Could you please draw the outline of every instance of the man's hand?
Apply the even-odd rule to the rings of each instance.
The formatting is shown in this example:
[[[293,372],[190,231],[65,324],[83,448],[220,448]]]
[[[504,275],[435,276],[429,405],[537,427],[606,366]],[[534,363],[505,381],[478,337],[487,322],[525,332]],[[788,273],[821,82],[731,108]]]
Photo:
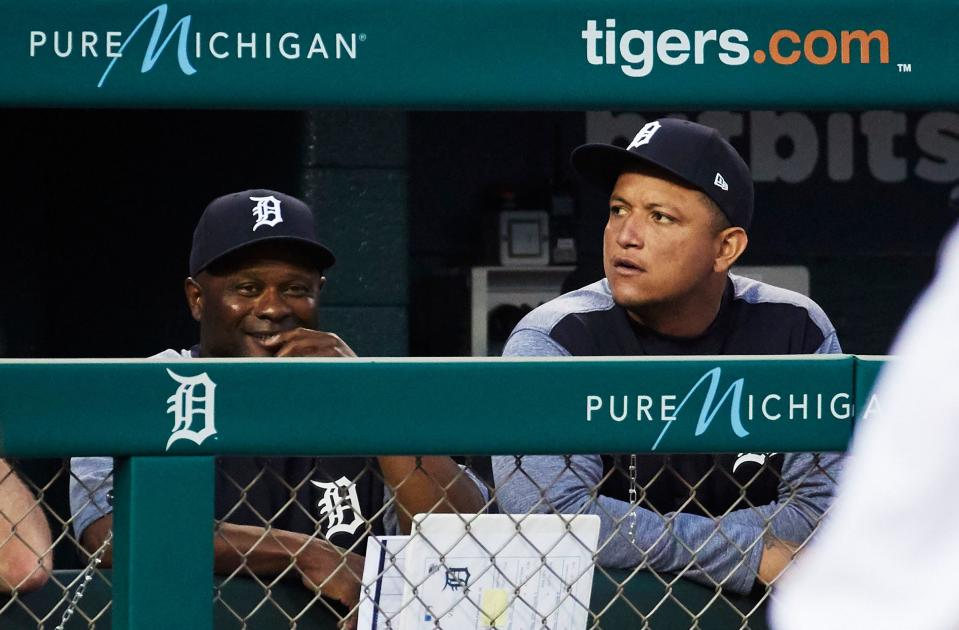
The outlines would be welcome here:
[[[218,574],[230,574],[241,568],[257,575],[275,575],[288,570],[294,565],[304,585],[312,591],[343,603],[354,613],[359,597],[360,582],[365,561],[361,556],[338,547],[325,540],[297,532],[278,529],[265,530],[261,527],[219,522],[214,538],[214,555],[215,569]],[[343,628],[356,628],[356,614],[350,614],[343,622]]]
[[[758,575],[759,580],[766,584],[773,584],[795,557],[799,547],[794,543],[782,540],[767,532],[763,538],[763,548]]]
[[[348,345],[338,336],[333,333],[318,331],[302,327],[278,333],[261,343],[277,357],[356,357],[356,355]]]
[[[407,535],[411,529],[412,516],[418,513],[457,513],[473,514],[483,511],[485,498],[472,478],[448,456],[379,456],[378,461],[385,480],[391,487],[396,497],[396,512],[401,532]]]
[[[364,566],[363,557],[351,552],[339,550],[343,555],[339,556],[335,551],[331,554],[332,545],[326,544],[322,541],[314,539],[314,543],[309,546],[297,560],[301,571],[301,580],[305,587],[344,604],[350,611],[342,623],[341,628],[352,630],[356,628],[360,587]]]

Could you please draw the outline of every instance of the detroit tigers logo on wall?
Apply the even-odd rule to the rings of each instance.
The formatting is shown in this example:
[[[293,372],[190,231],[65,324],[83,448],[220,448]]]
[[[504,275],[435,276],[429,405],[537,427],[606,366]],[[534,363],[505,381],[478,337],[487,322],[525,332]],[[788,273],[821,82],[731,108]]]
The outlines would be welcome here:
[[[337,533],[344,533],[354,534],[359,527],[365,523],[359,503],[355,483],[342,476],[334,482],[319,482],[310,480],[312,484],[323,490],[324,494],[318,502],[318,506],[322,522],[326,527],[325,535],[328,538]]]
[[[255,231],[260,227],[265,226],[272,227],[283,221],[281,213],[281,201],[274,196],[270,195],[263,197],[250,197],[251,200],[257,202],[251,213],[257,218],[252,230]]]
[[[167,451],[174,442],[180,440],[189,440],[198,445],[211,436],[217,433],[215,426],[215,384],[205,372],[196,376],[180,376],[167,368],[168,375],[180,385],[174,394],[166,400],[170,405],[166,412],[174,414],[174,425],[166,446]],[[202,426],[198,431],[193,429],[195,416],[201,416]]]

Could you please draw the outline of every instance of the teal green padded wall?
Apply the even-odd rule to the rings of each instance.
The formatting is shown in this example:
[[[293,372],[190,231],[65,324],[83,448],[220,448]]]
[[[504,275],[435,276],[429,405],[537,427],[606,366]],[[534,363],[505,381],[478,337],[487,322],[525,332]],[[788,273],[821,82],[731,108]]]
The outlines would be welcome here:
[[[403,356],[408,354],[408,292],[407,117],[405,112],[374,111],[319,111],[307,113],[304,134],[304,169],[302,179],[302,194],[316,211],[320,236],[337,255],[337,264],[327,273],[328,281],[321,297],[321,328],[339,334],[360,356]]]

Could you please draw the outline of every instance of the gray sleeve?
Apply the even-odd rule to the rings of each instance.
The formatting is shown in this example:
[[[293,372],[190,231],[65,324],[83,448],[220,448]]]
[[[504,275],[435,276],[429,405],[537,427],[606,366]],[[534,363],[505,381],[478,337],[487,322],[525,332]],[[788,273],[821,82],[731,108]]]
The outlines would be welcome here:
[[[528,328],[516,329],[510,336],[503,350],[503,357],[514,356],[531,357],[570,356],[569,352],[547,334],[541,331]]]
[[[472,481],[476,486],[483,498],[484,504],[488,505],[490,501],[490,490],[486,483],[467,466],[459,463],[461,469]]]
[[[738,526],[757,528],[764,534],[767,524],[770,532],[780,539],[797,543],[805,541],[813,532],[824,516],[834,498],[836,480],[841,471],[843,456],[835,453],[814,454],[810,453],[785,453],[777,500],[769,504],[731,512],[724,519]]]
[[[635,511],[635,538],[630,540],[630,503],[594,493],[601,484],[603,472],[602,458],[596,455],[492,457],[497,499],[502,510],[514,514],[536,513],[595,514],[601,518],[598,561],[602,567],[639,567],[675,573],[708,585],[718,583],[735,592],[747,593],[754,584],[763,550],[762,537],[769,530],[782,539],[799,542],[805,540],[815,528],[831,499],[833,483],[839,459],[835,456],[822,456],[817,467],[811,454],[795,454],[786,457],[778,502],[759,507],[737,510],[717,519],[684,513],[659,514],[639,507]]]
[[[93,522],[113,512],[108,496],[113,491],[113,459],[109,457],[83,457],[71,459],[70,494],[70,504],[74,530],[79,541],[84,530]]]
[[[675,573],[706,584],[718,583],[735,592],[748,592],[754,584],[763,551],[762,537],[768,531],[785,540],[802,542],[812,533],[832,499],[835,479],[841,460],[840,455],[785,454],[777,501],[768,505],[737,510],[716,519],[687,513],[659,514],[643,508],[635,509],[635,538],[629,538],[631,516],[630,503],[597,494],[603,475],[602,458],[596,455],[552,456],[496,456],[492,458],[497,501],[502,511],[515,514],[555,512],[569,514],[582,513],[599,515],[601,522],[598,562],[602,567],[643,567]],[[504,351],[504,356],[567,356],[568,352],[543,332],[529,329],[514,331]],[[836,335],[832,330],[816,352],[829,353],[841,352]]]
[[[384,534],[388,536],[399,535],[400,533],[398,518],[396,511],[396,504],[395,495],[388,483],[384,483],[384,510],[382,519],[384,530]]]
[[[822,342],[815,352],[817,354],[822,354],[843,353],[838,339],[837,334],[834,329]]]

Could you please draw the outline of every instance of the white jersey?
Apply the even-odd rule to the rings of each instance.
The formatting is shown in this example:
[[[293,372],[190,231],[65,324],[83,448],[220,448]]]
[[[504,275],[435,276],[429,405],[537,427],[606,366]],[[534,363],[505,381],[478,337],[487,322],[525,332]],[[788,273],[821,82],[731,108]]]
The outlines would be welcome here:
[[[959,606],[955,578],[959,560],[959,503],[956,499],[959,443],[959,390],[956,379],[959,356],[959,227],[947,239],[936,278],[907,321],[892,351],[898,356],[879,376],[871,415],[858,426],[834,507],[821,532],[807,551],[799,555],[794,572],[786,574],[772,610],[772,625],[781,630],[869,628],[959,628]]]

